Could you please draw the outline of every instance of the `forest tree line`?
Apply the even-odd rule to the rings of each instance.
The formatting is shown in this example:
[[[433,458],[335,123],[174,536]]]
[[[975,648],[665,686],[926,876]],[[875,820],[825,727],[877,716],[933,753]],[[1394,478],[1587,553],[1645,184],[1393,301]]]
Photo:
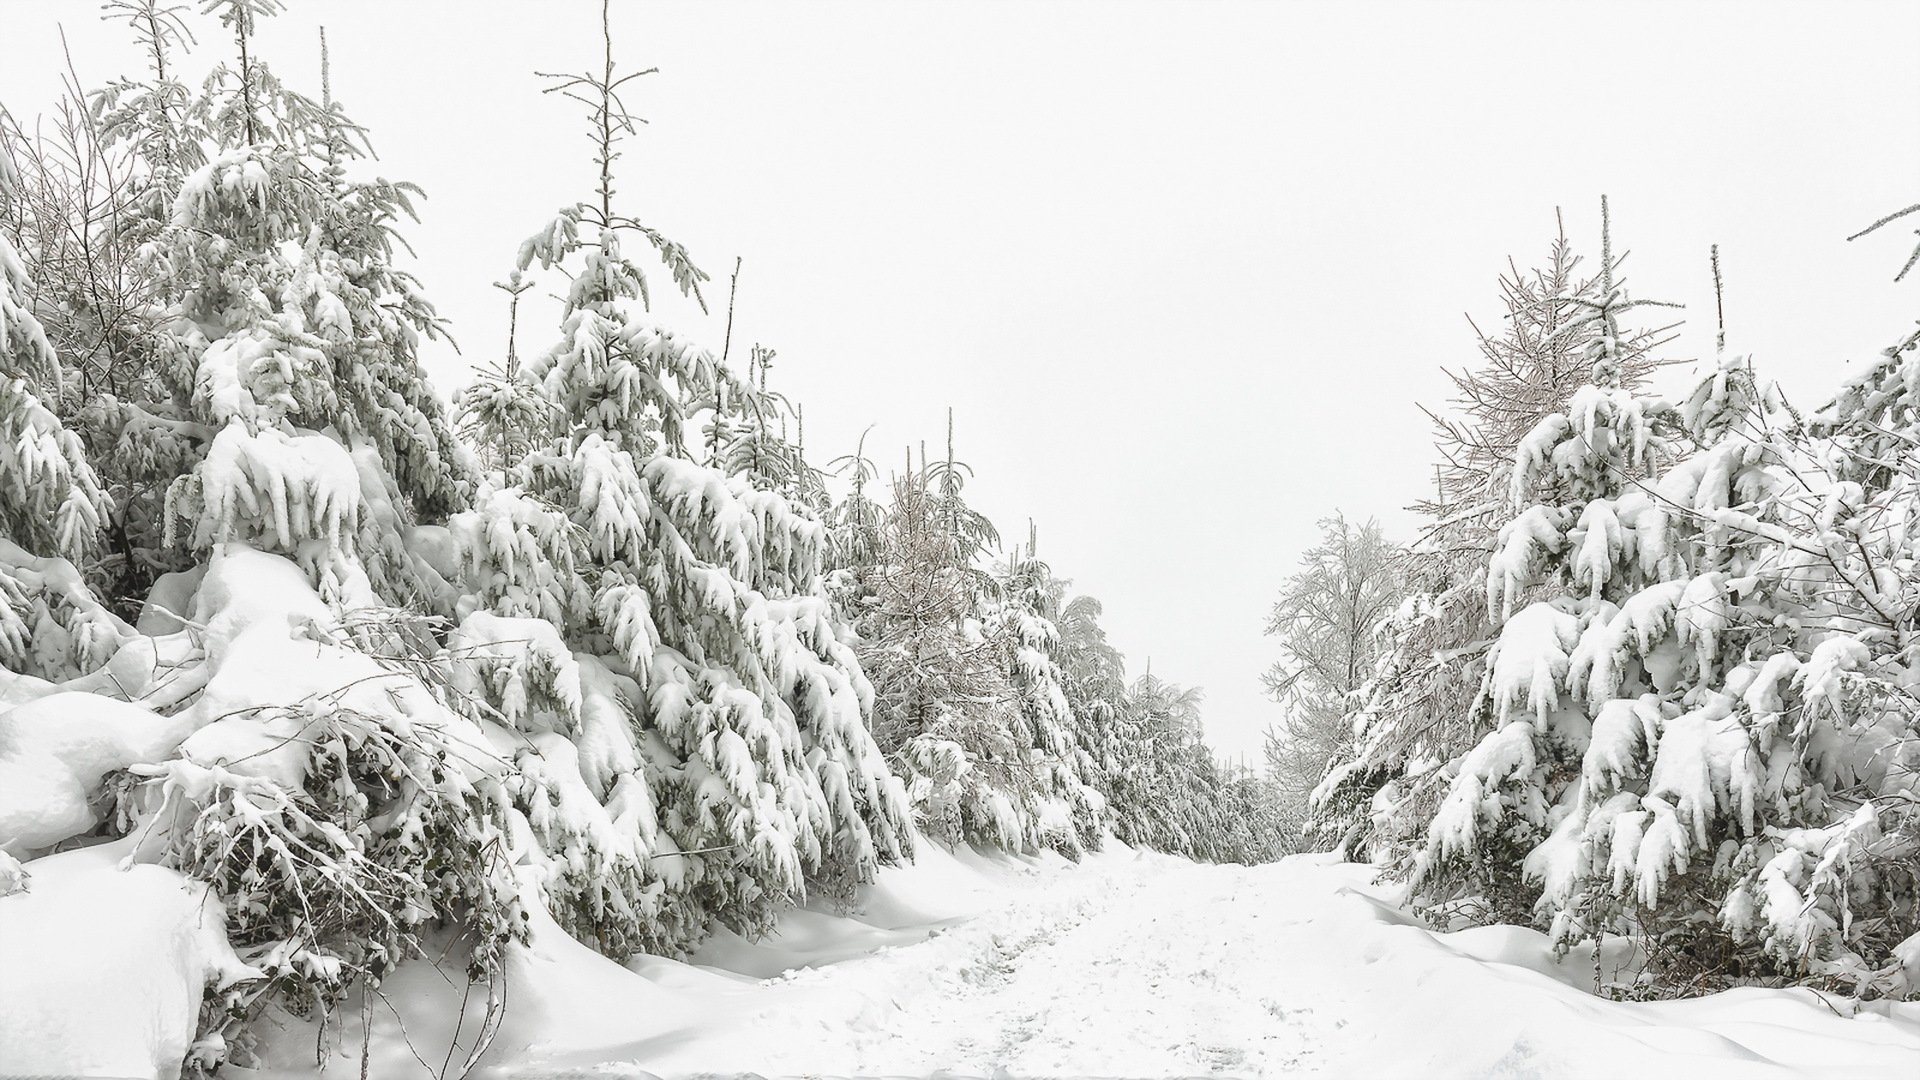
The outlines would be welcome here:
[[[1128,669],[1101,627],[1102,607],[970,506],[954,445],[883,471],[860,447],[821,466],[805,445],[801,411],[771,381],[772,349],[715,353],[648,316],[660,288],[712,301],[710,276],[615,192],[615,160],[635,132],[610,31],[586,72],[555,79],[598,133],[575,203],[539,218],[499,284],[515,331],[477,378],[445,403],[421,373],[420,346],[448,329],[405,264],[403,231],[421,191],[372,174],[367,134],[333,95],[324,55],[317,97],[276,77],[256,41],[277,0],[210,0],[216,46],[193,48],[194,11],[154,0],[107,4],[148,58],[147,72],[70,92],[43,121],[0,125],[0,706],[0,724],[23,732],[57,710],[70,730],[98,735],[85,755],[62,744],[10,764],[36,771],[35,785],[0,790],[0,893],[30,887],[37,859],[101,843],[215,887],[237,952],[259,977],[210,990],[195,1067],[246,1058],[249,1027],[268,1011],[325,1019],[452,927],[469,974],[500,1008],[503,954],[548,919],[609,956],[686,953],[718,925],[752,936],[809,895],[849,904],[880,867],[912,857],[917,839],[1078,858],[1108,838],[1203,859],[1257,861],[1275,850],[1261,782],[1217,763],[1202,737],[1199,692]],[[565,298],[557,327],[530,327],[519,302],[535,283]]]

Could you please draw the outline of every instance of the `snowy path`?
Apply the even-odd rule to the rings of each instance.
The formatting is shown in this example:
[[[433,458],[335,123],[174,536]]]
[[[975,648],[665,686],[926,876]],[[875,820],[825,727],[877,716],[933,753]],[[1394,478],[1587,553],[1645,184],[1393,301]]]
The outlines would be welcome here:
[[[845,985],[866,999],[858,1024],[805,1071],[924,1075],[942,1069],[966,1073],[1145,1075],[1263,1074],[1308,1068],[1333,1014],[1321,989],[1288,959],[1299,951],[1298,924],[1270,907],[1271,895],[1249,887],[1249,872],[1239,868],[1183,867],[1176,874],[1152,863],[1137,863],[1094,874],[1065,876],[1064,888],[1033,889],[1016,902],[928,942],[872,960],[808,971],[787,979],[794,988],[833,991]],[[776,1006],[757,1020],[771,1025],[782,1011]]]
[[[873,948],[765,980],[654,960],[640,966],[657,997],[650,1015],[626,1014],[625,1024],[648,1035],[591,1049],[566,1037],[489,1070],[497,1078],[708,1076],[1164,1076],[1607,1077],[1768,1078],[1920,1075],[1920,1005],[1830,1006],[1804,993],[1753,990],[1692,1002],[1633,1004],[1598,1000],[1577,987],[1592,979],[1592,960],[1555,964],[1537,934],[1507,927],[1434,935],[1368,897],[1360,868],[1296,862],[1253,868],[1208,866],[1125,852],[1077,868],[1003,872],[978,915],[937,930],[885,930],[811,914],[773,948],[820,949],[855,925]],[[597,997],[549,1013],[560,1024]],[[760,946],[740,946],[729,960],[751,957]]]

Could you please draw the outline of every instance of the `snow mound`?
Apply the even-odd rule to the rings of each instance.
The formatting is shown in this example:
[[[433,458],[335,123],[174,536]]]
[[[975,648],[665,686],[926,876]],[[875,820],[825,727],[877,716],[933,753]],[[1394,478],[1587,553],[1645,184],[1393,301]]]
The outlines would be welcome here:
[[[240,961],[227,943],[225,912],[206,886],[154,865],[137,865],[125,870],[99,868],[31,880],[29,890],[0,897],[0,953],[6,971],[34,971],[34,979],[0,978],[0,1075],[70,1075],[175,1078],[193,1041],[203,989],[261,976]]]
[[[1394,914],[1395,892],[1371,886],[1369,867],[1314,864],[1311,858],[1290,860],[1275,870],[1293,880],[1267,886],[1317,900],[1324,943],[1303,951],[1333,977],[1356,961],[1363,967],[1341,980],[1352,983],[1364,1011],[1351,1015],[1329,1046],[1337,1075],[1530,1080],[1599,1080],[1624,1076],[1694,1076],[1720,1078],[1846,1078],[1914,1075],[1920,1071],[1920,1003],[1862,1002],[1812,991],[1741,988],[1697,999],[1653,1002],[1616,1001],[1594,994],[1598,983],[1632,975],[1625,949],[1614,941],[1596,958],[1590,946],[1556,959],[1549,937],[1530,929],[1499,925],[1449,933],[1430,931]],[[1328,896],[1328,886],[1346,883]]]
[[[116,769],[165,757],[189,729],[179,720],[159,716],[144,707],[88,693],[64,692],[42,697],[0,713],[0,849],[18,857],[88,831],[97,823],[91,802],[102,777]]]

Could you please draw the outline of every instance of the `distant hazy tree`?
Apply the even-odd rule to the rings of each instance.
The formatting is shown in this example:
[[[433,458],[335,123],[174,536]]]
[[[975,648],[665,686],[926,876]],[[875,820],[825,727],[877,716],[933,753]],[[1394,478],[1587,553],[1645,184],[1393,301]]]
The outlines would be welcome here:
[[[1299,570],[1288,580],[1269,615],[1266,632],[1280,640],[1281,655],[1263,676],[1267,691],[1285,709],[1283,719],[1266,733],[1265,754],[1275,814],[1286,834],[1297,837],[1306,821],[1309,797],[1333,759],[1353,746],[1355,695],[1372,676],[1378,650],[1377,628],[1400,603],[1396,548],[1374,520],[1356,524],[1338,515],[1321,522],[1322,540],[1302,557]]]

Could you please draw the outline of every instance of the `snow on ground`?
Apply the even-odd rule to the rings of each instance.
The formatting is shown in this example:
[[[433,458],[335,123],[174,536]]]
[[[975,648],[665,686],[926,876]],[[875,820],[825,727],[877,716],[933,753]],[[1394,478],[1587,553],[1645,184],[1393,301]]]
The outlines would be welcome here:
[[[1270,933],[1272,915],[1236,894],[1237,876],[1175,859],[1127,853],[1099,858],[1087,868],[1009,876],[1002,902],[918,945],[896,948],[870,958],[792,974],[760,987],[760,999],[658,1058],[635,1063],[661,1073],[700,1071],[823,1074],[925,1075],[943,1070],[968,1074],[1143,1076],[1280,1073],[1312,1063],[1338,1013],[1315,993],[1269,996],[1255,973],[1285,963],[1289,942]]]
[[[116,844],[35,861],[30,889],[0,897],[0,1076],[174,1077],[193,1040],[204,986],[260,975],[240,962],[228,944],[224,911],[204,883],[190,881],[174,871],[147,864],[120,870],[104,857],[132,845]]]
[[[851,918],[813,907],[793,913],[775,936],[754,944],[724,933],[687,964],[648,957],[624,970],[544,927],[514,966],[507,1017],[475,1075],[495,1080],[704,1075],[821,1076],[1277,1076],[1470,1078],[1838,1078],[1920,1076],[1920,1003],[1863,1005],[1804,992],[1748,990],[1687,1002],[1619,1003],[1595,997],[1592,953],[1555,963],[1538,933],[1509,927],[1434,934],[1394,908],[1364,869],[1307,857],[1262,867],[1209,866],[1118,847],[1078,865],[946,853],[928,842],[917,866],[887,872]],[[374,1020],[373,1076],[436,1075],[462,994],[446,983],[435,1015],[407,1019],[414,1047],[395,1049],[392,1023]],[[388,994],[420,1013],[434,976],[389,982]],[[329,1069],[358,1070],[359,1020],[352,1019]],[[474,1005],[452,1076],[479,1026],[477,994]],[[311,1065],[312,1037],[295,1038]]]

